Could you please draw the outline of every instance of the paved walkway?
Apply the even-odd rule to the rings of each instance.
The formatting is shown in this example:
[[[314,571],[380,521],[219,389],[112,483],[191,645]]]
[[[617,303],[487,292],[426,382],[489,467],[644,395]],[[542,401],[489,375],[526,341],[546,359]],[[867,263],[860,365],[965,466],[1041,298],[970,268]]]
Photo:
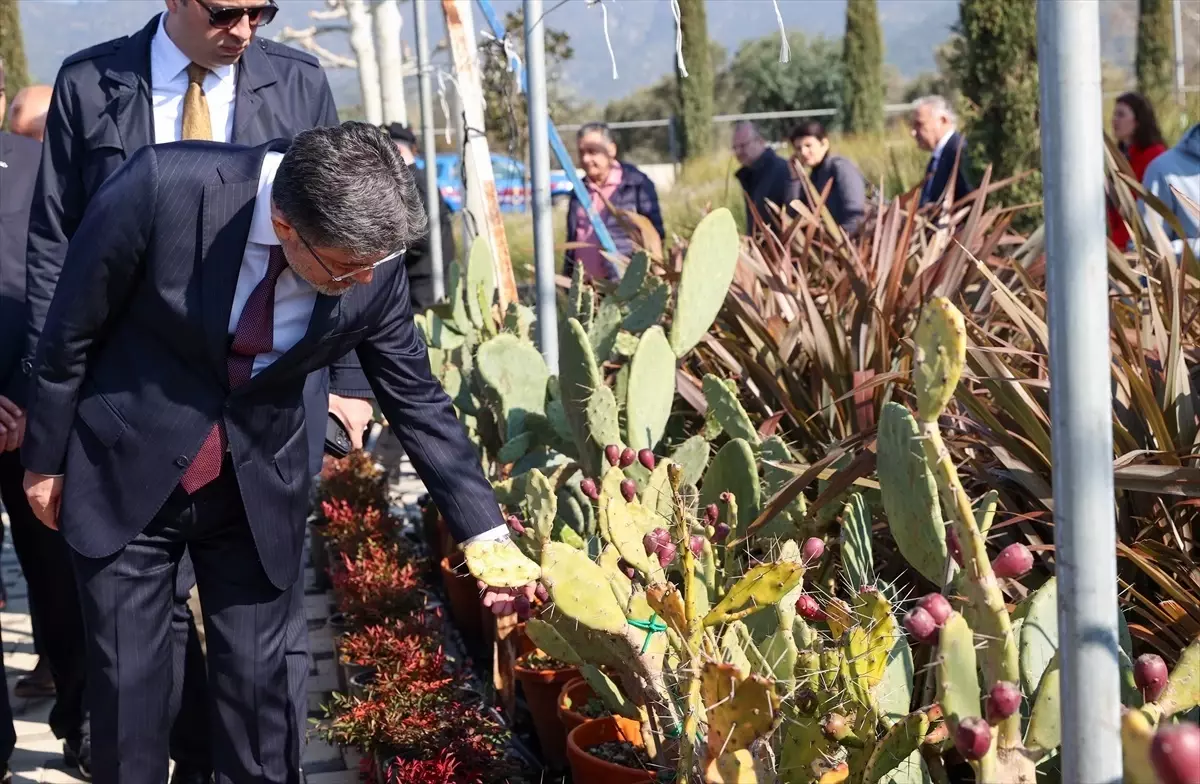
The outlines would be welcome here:
[[[4,539],[0,562],[0,575],[7,590],[8,604],[0,614],[4,652],[4,662],[18,739],[10,764],[15,784],[65,784],[82,781],[63,767],[61,741],[56,739],[46,723],[51,704],[51,700],[25,700],[12,697],[11,688],[18,678],[32,670],[38,660],[34,652],[25,581],[11,544],[7,515],[3,515]],[[308,686],[310,718],[318,719],[322,716],[321,705],[328,701],[329,692],[336,688],[335,664],[333,639],[326,624],[333,605],[332,594],[316,591],[312,570],[305,568],[305,604],[310,632],[310,648],[313,660]],[[330,746],[313,737],[307,745],[303,765],[307,784],[353,784],[359,781],[356,755]],[[393,496],[401,506],[413,510],[423,487],[405,460],[393,482]]]

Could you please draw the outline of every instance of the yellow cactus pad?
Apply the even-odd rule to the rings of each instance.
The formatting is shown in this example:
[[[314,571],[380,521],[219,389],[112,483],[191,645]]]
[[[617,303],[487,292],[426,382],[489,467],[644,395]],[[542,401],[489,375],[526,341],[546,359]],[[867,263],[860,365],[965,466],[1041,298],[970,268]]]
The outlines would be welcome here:
[[[916,389],[919,419],[928,422],[936,421],[952,397],[961,376],[966,356],[966,333],[962,314],[946,297],[936,297],[923,307],[914,336],[914,361],[913,380]]]
[[[805,568],[795,563],[782,561],[756,566],[747,572],[705,617],[703,623],[706,627],[738,620],[778,602],[799,583],[803,576]]]
[[[469,571],[475,577],[490,586],[498,588],[514,588],[527,585],[539,579],[541,571],[538,565],[523,554],[517,546],[510,539],[472,542],[463,549]]]
[[[723,753],[727,754],[747,748],[755,740],[766,735],[773,728],[780,702],[772,682],[759,676],[744,677],[740,670],[732,665],[709,661],[704,664],[701,676],[701,691],[708,718],[707,759],[714,759]]]

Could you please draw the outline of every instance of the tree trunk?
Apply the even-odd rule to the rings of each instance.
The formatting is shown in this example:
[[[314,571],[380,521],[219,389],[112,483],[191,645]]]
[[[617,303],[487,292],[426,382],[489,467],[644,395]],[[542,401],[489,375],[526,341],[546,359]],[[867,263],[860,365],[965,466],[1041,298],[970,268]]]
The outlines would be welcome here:
[[[350,28],[350,43],[356,57],[364,112],[367,122],[376,125],[382,124],[383,118],[380,89],[379,66],[372,36],[371,15],[364,0],[344,0],[347,11],[347,18]]]
[[[883,132],[885,94],[883,72],[883,44],[876,0],[848,0],[843,53],[845,76],[843,107],[843,122],[847,132],[876,134]]]
[[[3,63],[6,83],[4,92],[7,98],[11,99],[19,90],[28,85],[30,81],[24,48],[18,3],[17,0],[0,0],[0,59]],[[0,114],[0,126],[6,126],[6,118]]]
[[[1150,101],[1160,117],[1164,117],[1171,105],[1174,73],[1173,52],[1173,40],[1174,36],[1172,0],[1140,0],[1136,47],[1137,46],[1135,65],[1138,88]]]
[[[398,0],[378,0],[373,8],[375,41],[380,77],[383,123],[397,122],[407,126],[408,120],[404,90],[401,39],[402,19]]]
[[[711,151],[713,140],[713,74],[704,0],[679,0],[682,35],[682,53],[687,76],[676,70],[680,92],[682,145],[685,161],[701,157]]]

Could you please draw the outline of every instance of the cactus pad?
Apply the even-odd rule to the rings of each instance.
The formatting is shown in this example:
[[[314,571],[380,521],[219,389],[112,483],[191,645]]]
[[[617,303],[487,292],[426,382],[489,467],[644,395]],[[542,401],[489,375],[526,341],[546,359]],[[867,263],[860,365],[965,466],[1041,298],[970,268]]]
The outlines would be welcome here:
[[[587,405],[595,390],[603,385],[603,380],[585,331],[580,322],[569,317],[564,325],[560,339],[560,388],[564,412],[572,433],[575,445],[579,452],[577,456],[586,475],[595,476],[599,474],[601,463],[601,451],[592,440],[587,418]]]
[[[737,267],[740,248],[740,240],[733,214],[723,206],[706,215],[695,228],[682,266],[670,336],[670,344],[677,357],[682,357],[698,343],[709,329],[721,308]]]
[[[506,433],[509,439],[525,431],[524,420],[528,413],[543,414],[549,373],[539,351],[531,344],[511,334],[503,333],[482,343],[476,351],[476,364],[481,380],[500,404],[506,427]]]
[[[853,493],[847,499],[842,509],[841,518],[841,560],[844,574],[852,590],[857,591],[861,588],[874,585],[873,552],[871,543],[870,512],[860,493]]]
[[[644,448],[654,449],[661,439],[670,415],[676,387],[675,379],[676,361],[661,327],[652,327],[644,333],[631,362],[626,405],[626,415],[630,446],[637,451]]]
[[[485,328],[485,323],[493,323],[490,308],[496,289],[495,271],[491,251],[487,241],[472,243],[467,268],[465,284],[467,314],[472,325],[478,328]]]
[[[623,559],[653,582],[663,579],[662,569],[656,558],[647,554],[643,543],[644,529],[636,523],[627,503],[620,496],[612,497],[605,494],[607,501],[605,512],[607,520],[608,540],[619,552]]]
[[[694,436],[684,441],[670,456],[671,462],[677,463],[682,469],[682,482],[687,485],[698,485],[705,472],[710,456],[710,446],[707,440],[700,436]]]
[[[642,287],[649,271],[650,261],[648,253],[644,251],[637,251],[632,254],[628,265],[622,276],[614,295],[615,299],[620,302],[626,302],[633,298]]]
[[[597,312],[588,330],[591,343],[598,361],[602,363],[610,357],[615,346],[617,335],[623,320],[623,314],[620,306],[614,299],[606,299]]]
[[[557,498],[555,488],[548,478],[537,469],[533,469],[528,473],[525,483],[526,498],[525,503],[528,519],[539,540],[544,541],[550,538],[557,513]]]
[[[460,334],[465,334],[472,326],[467,311],[462,266],[456,261],[452,261],[449,265],[447,273],[447,291],[450,301],[450,318],[454,326]]]
[[[736,394],[736,389],[731,389],[719,377],[707,373],[702,380],[702,388],[709,411],[725,431],[732,438],[741,438],[752,444],[758,443],[759,436]]]
[[[639,334],[659,322],[663,315],[669,300],[670,288],[656,277],[648,277],[644,289],[629,304],[629,311],[622,324],[622,329],[635,334]]]
[[[1034,694],[1047,666],[1056,653],[1059,638],[1058,627],[1056,578],[1051,576],[1028,600],[1028,605],[1020,628],[1019,657],[1022,691],[1026,694]]]
[[[755,456],[751,445],[743,439],[732,439],[717,452],[704,476],[700,492],[700,506],[718,502],[722,493],[731,492],[735,497],[738,508],[737,526],[731,537],[739,534],[757,517],[761,503],[761,492]]]
[[[910,647],[905,635],[898,633],[888,657],[883,677],[874,692],[875,703],[885,725],[898,720],[906,714],[911,704],[914,673],[914,663]]]
[[[585,679],[596,695],[612,713],[632,719],[638,719],[637,708],[623,695],[619,689],[607,675],[596,666],[589,664],[582,664],[579,668],[581,676]]]
[[[1185,648],[1169,676],[1167,685],[1156,702],[1164,718],[1189,711],[1200,703],[1200,637],[1197,637]]]
[[[878,784],[883,781],[885,776],[895,769],[916,751],[927,733],[930,725],[929,717],[922,711],[917,711],[905,717],[892,726],[883,738],[878,742],[867,763],[864,778],[865,784]]]
[[[758,770],[753,753],[750,749],[739,749],[735,751],[727,752],[716,758],[708,760],[705,766],[704,779],[705,784],[743,784],[747,782],[757,782],[761,780],[758,776]]]
[[[916,389],[919,419],[926,422],[935,422],[953,396],[965,364],[966,350],[966,332],[961,312],[945,297],[935,297],[923,307],[914,336],[914,357],[913,380]]]
[[[787,562],[759,564],[748,571],[704,618],[703,626],[711,626],[738,620],[779,601],[800,583],[805,570],[799,564]]]
[[[526,557],[509,539],[476,541],[469,544],[463,549],[470,574],[488,585],[499,588],[515,588],[530,584],[539,578],[541,571],[537,564]]]
[[[578,666],[584,663],[582,658],[578,654],[566,641],[551,624],[538,618],[531,618],[526,621],[525,633],[537,647],[551,657],[564,663]]]
[[[937,664],[938,686],[938,699],[952,732],[957,730],[959,720],[982,716],[979,684],[976,666],[976,655],[972,631],[960,613],[951,613],[940,632]]]
[[[621,634],[626,624],[625,615],[608,585],[604,571],[585,554],[565,544],[551,541],[544,545],[542,551],[542,581],[547,587],[557,612],[591,630],[615,634]]]
[[[881,493],[889,527],[898,548],[910,566],[931,582],[940,585],[944,576],[947,548],[945,540],[945,526],[937,493],[936,481],[927,466],[917,424],[905,406],[889,401],[882,409],[878,429],[878,454],[877,463]]]
[[[1061,706],[1060,683],[1060,674],[1057,655],[1049,663],[1044,672],[1036,693],[1024,741],[1027,748],[1050,751],[1058,748],[1061,743],[1061,731],[1060,714]]]
[[[752,742],[764,736],[772,729],[781,700],[769,680],[755,676],[746,677],[733,666],[709,661],[704,664],[701,674],[701,692],[708,719],[707,757],[713,759],[721,754],[748,748]]]
[[[535,434],[527,431],[508,439],[496,453],[496,458],[499,463],[504,464],[514,463],[521,459],[536,442]]]
[[[620,433],[619,413],[616,400],[610,388],[602,384],[596,388],[586,404],[586,417],[590,435],[594,445],[601,448],[609,444],[623,445]]]

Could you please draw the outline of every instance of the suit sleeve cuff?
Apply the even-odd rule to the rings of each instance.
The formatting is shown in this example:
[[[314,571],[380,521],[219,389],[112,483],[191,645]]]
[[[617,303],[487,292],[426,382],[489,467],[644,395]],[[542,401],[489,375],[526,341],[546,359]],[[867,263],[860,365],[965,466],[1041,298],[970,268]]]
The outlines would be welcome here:
[[[478,541],[490,541],[506,539],[510,536],[507,525],[501,525],[471,537],[460,543],[460,549],[465,548],[468,544]]]

